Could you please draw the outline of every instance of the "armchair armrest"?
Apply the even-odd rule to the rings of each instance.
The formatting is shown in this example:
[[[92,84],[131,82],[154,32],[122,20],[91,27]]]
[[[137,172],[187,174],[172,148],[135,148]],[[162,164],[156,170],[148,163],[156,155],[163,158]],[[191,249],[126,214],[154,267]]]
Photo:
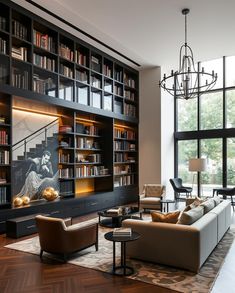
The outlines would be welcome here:
[[[145,193],[141,193],[139,196],[139,199],[141,199],[145,198]]]

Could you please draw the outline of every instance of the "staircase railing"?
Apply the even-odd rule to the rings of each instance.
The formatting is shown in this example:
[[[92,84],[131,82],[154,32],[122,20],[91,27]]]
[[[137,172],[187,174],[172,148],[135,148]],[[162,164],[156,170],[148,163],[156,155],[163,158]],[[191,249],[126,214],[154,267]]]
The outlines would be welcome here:
[[[48,144],[48,130],[50,129],[58,123],[59,118],[56,118],[56,119],[52,121],[43,127],[42,127],[31,134],[22,139],[16,143],[12,145],[12,150],[13,152],[20,148],[20,147],[24,146],[24,158],[27,159],[27,144],[34,139],[40,135],[44,133],[45,145],[46,148]]]

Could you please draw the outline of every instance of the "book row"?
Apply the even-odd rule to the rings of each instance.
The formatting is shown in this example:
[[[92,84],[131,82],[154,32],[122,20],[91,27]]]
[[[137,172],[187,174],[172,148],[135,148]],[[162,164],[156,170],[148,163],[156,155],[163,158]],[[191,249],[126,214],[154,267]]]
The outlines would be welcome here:
[[[70,163],[71,161],[71,157],[69,153],[65,153],[67,154],[59,152],[59,163]]]
[[[134,131],[130,130],[126,130],[118,128],[115,128],[114,131],[114,137],[117,138],[121,138],[125,139],[134,140],[136,139],[136,133]]]
[[[136,148],[135,144],[125,141],[115,141],[114,144],[114,150],[117,151],[135,151],[136,149]]]
[[[130,116],[132,117],[136,117],[136,107],[130,104],[128,104],[124,103],[124,115]]]
[[[99,134],[99,128],[97,126],[93,125],[85,125],[82,123],[76,123],[76,133],[81,134],[93,135],[98,136]]]
[[[27,40],[28,31],[26,26],[22,24],[22,23],[18,21],[13,19],[12,22],[12,34],[19,38],[24,39],[22,40]]]
[[[55,42],[54,42],[52,37],[47,34],[44,34],[34,29],[33,32],[33,41],[34,45],[43,49],[49,51],[53,53],[55,53]]]
[[[132,167],[133,166],[127,165],[120,165],[122,166],[118,165],[120,166],[114,166],[114,175],[125,174],[131,173],[133,172]]]
[[[131,163],[135,163],[136,161],[135,157],[129,156],[129,154],[125,153],[115,153],[114,156],[114,162],[117,163],[121,163],[125,162],[126,164],[126,162]]]
[[[76,167],[75,172],[75,177],[77,178],[86,177],[95,176],[108,175],[108,169],[107,169],[103,166],[82,166],[80,167]]]
[[[91,138],[77,137],[76,140],[76,147],[80,149],[100,149],[100,145],[99,142],[95,141],[92,139]]]
[[[73,78],[73,71],[70,67],[63,65],[65,64],[60,64],[60,73],[69,78]]]
[[[6,31],[6,18],[2,16],[0,16],[0,29]]]
[[[28,79],[29,81],[29,75],[28,71],[24,70],[21,70],[17,68],[13,67],[12,70],[12,85],[19,88],[24,89],[29,89],[29,84]]]
[[[134,180],[134,175],[126,175],[119,177],[115,177],[114,183],[114,187],[125,186],[129,185],[133,185],[135,183]]]
[[[10,161],[9,156],[9,151],[5,150],[1,150],[0,153],[0,164],[9,164]]]
[[[26,47],[20,47],[12,46],[12,51],[11,53],[12,57],[23,61],[27,61],[27,57],[28,51]]]
[[[0,143],[1,145],[5,145],[9,144],[9,136],[6,130],[0,130]]]
[[[5,187],[0,187],[0,204],[8,203],[7,202],[7,188]]]
[[[40,75],[34,74],[33,77],[33,91],[43,94],[55,96],[55,92],[56,86],[52,78],[43,79],[38,76]]]
[[[101,163],[102,158],[101,155],[102,154],[91,154],[87,155],[81,154],[77,154],[76,161],[78,163]]]
[[[136,87],[135,80],[127,75],[128,74],[124,73],[124,84],[132,88],[135,88]]]
[[[33,56],[33,64],[42,68],[45,69],[52,71],[55,71],[55,60],[46,56],[44,56],[34,53]]]
[[[0,37],[0,53],[4,54],[8,53],[6,51],[6,40],[4,40],[4,39]]]

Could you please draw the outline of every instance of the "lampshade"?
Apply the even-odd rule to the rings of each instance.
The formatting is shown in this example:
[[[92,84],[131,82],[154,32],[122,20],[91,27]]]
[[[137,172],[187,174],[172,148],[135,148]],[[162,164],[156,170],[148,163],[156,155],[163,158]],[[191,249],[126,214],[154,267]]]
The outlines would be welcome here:
[[[192,158],[194,159],[189,159],[189,171],[194,171],[198,172],[205,171],[206,169],[206,159],[202,158]]]

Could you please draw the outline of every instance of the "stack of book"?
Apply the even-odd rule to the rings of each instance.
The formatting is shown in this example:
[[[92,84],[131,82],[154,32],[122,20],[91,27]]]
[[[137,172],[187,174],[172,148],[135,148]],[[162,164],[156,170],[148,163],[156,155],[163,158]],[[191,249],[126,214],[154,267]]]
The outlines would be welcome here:
[[[127,237],[132,235],[132,231],[131,228],[126,228],[120,227],[122,228],[115,228],[113,232],[113,236],[116,237]]]
[[[113,208],[109,209],[106,211],[108,214],[116,216],[117,214],[117,216],[122,214],[122,208],[118,207],[120,208]]]
[[[27,61],[27,48],[25,47],[20,47],[12,46],[12,57],[13,57],[20,60],[25,61]]]

